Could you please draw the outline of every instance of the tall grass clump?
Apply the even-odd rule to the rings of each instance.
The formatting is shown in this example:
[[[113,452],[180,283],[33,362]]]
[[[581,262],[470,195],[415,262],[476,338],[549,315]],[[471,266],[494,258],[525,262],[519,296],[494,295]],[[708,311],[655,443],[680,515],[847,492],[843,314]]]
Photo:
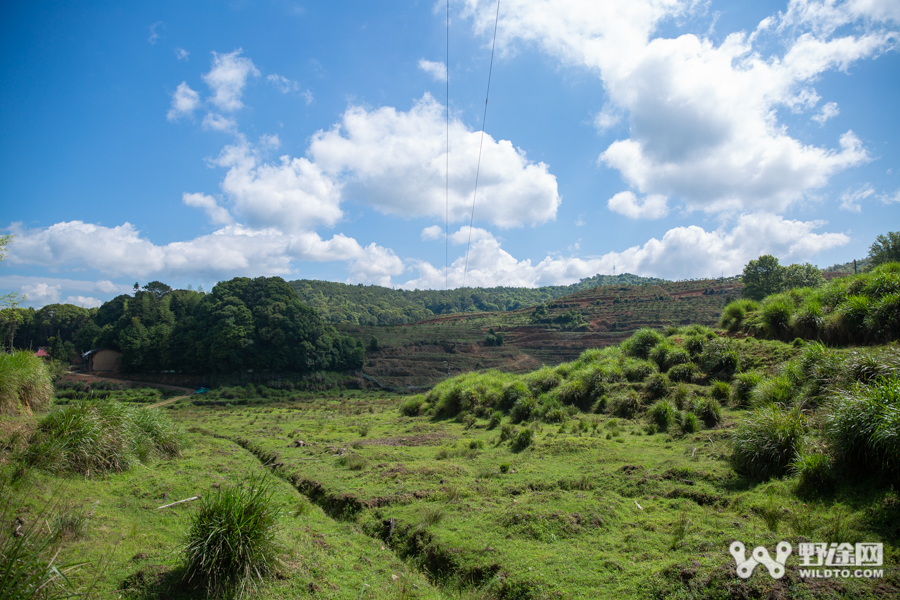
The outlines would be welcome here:
[[[270,479],[250,477],[243,486],[223,486],[201,499],[197,512],[192,516],[184,552],[187,563],[184,578],[187,583],[202,588],[208,597],[242,597],[257,589],[259,584],[277,567],[281,548],[276,539],[277,523],[280,507],[274,498],[274,485]]]
[[[750,397],[751,403],[755,406],[763,406],[771,404],[777,404],[784,407],[787,407],[793,404],[800,391],[789,375],[780,375],[778,376],[769,378],[757,383],[750,393]]]
[[[770,477],[783,475],[797,454],[802,450],[806,429],[806,417],[797,409],[786,409],[774,403],[756,409],[753,414],[737,427],[731,437],[733,451],[732,458],[735,469],[757,479],[765,479]]]
[[[135,407],[109,400],[85,401],[81,400],[57,409],[41,420],[24,454],[26,464],[58,473],[73,472],[87,475],[126,471],[136,462],[145,462],[151,459],[177,456],[183,444],[183,433],[166,414],[154,409]]]
[[[747,372],[736,375],[731,385],[732,393],[731,397],[732,403],[736,406],[745,406],[749,404],[751,397],[753,391],[762,380],[762,376],[758,373],[754,372]]]
[[[855,469],[881,470],[896,473],[900,472],[900,378],[882,378],[868,386],[858,384],[837,396],[830,406],[826,421],[826,433],[839,460],[849,467]]]
[[[0,353],[0,412],[7,413],[15,413],[23,410],[28,412],[47,408],[52,403],[53,389],[50,371],[45,363],[31,352],[27,351],[17,351],[12,353]]]
[[[648,410],[647,415],[651,422],[656,425],[659,431],[666,431],[674,424],[678,421],[679,416],[678,412],[672,403],[667,400],[661,400],[657,402]]]
[[[659,332],[649,328],[642,328],[621,344],[621,348],[626,355],[641,359],[647,359],[652,348],[665,339]]]
[[[730,332],[735,332],[740,331],[747,315],[757,311],[759,307],[758,303],[751,299],[740,299],[730,303],[724,308],[719,325],[724,329]]]
[[[768,338],[785,340],[791,337],[791,319],[794,309],[794,304],[789,293],[784,293],[767,297],[763,302],[758,313],[758,326]]]

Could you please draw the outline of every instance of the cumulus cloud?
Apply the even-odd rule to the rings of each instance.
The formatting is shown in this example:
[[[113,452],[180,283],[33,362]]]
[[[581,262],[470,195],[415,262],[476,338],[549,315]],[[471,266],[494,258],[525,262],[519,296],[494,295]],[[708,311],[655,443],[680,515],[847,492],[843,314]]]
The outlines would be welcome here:
[[[445,217],[445,184],[446,142],[444,107],[426,93],[407,113],[386,106],[372,111],[353,105],[344,113],[341,123],[329,131],[321,131],[314,135],[308,153],[317,167],[344,183],[344,196],[369,205],[384,213],[406,216]],[[561,201],[556,180],[546,164],[529,162],[524,152],[505,140],[495,140],[485,133],[475,217],[501,227],[511,227],[541,223],[554,219]],[[480,137],[480,132],[470,131],[461,121],[453,120],[451,126],[449,215],[453,222],[468,220],[471,211]]]
[[[200,208],[206,212],[211,222],[215,224],[232,224],[234,221],[228,210],[218,204],[217,200],[211,196],[200,193],[183,193],[182,200],[185,205]]]
[[[481,230],[474,236],[468,259],[468,271],[465,275],[465,286],[512,286],[531,287],[569,284],[598,273],[624,272],[674,279],[681,278],[708,277],[739,273],[747,262],[769,252],[788,262],[803,262],[824,250],[849,243],[849,238],[843,233],[815,233],[825,222],[786,220],[773,214],[755,213],[740,218],[731,230],[707,231],[697,226],[678,227],[671,229],[660,239],[653,238],[642,245],[592,258],[550,255],[536,263],[529,259],[518,260],[502,248],[500,242],[487,231]],[[419,276],[402,284],[405,289],[441,287],[444,281],[444,270],[419,260],[412,265]],[[463,286],[463,273],[467,262],[462,254],[451,266],[448,275],[451,287]],[[451,235],[451,242],[464,246],[469,235],[465,227]]]
[[[235,208],[245,219],[246,224],[255,227],[271,227],[290,232],[311,231],[321,225],[332,226],[344,215],[340,208],[341,188],[315,164],[305,158],[295,158],[285,155],[276,162],[264,162],[259,151],[244,140],[240,140],[238,144],[226,146],[212,164],[228,169],[221,185],[223,191],[231,200]]]
[[[174,121],[186,116],[189,118],[200,104],[200,98],[198,93],[190,88],[186,82],[182,82],[176,89],[172,97],[171,107],[167,114],[167,120]]]
[[[638,199],[634,193],[629,191],[624,191],[616,194],[608,200],[607,205],[610,210],[617,212],[633,219],[646,219],[653,220],[661,218],[667,215],[669,211],[667,204],[667,199],[664,195],[655,194],[649,195],[642,199]]]
[[[108,280],[101,280],[95,281],[53,277],[14,275],[0,276],[0,289],[16,290],[22,295],[26,295],[27,299],[22,305],[38,308],[47,304],[59,302],[63,295],[67,295],[65,302],[72,302],[89,308],[99,305],[100,300],[95,299],[97,295],[108,298],[118,294],[130,293],[132,284],[116,284]]]
[[[204,118],[202,122],[203,129],[210,130],[228,132],[237,132],[237,124],[235,120],[216,113],[209,112]]]
[[[78,295],[79,296],[68,296],[65,301],[66,304],[71,304],[85,308],[96,308],[102,305],[104,302],[97,298]]]
[[[721,211],[780,211],[823,185],[837,172],[866,162],[869,156],[858,139],[849,131],[838,139],[838,148],[817,147],[795,140],[777,120],[778,109],[809,110],[820,100],[811,84],[825,70],[845,70],[857,60],[874,57],[896,45],[898,35],[884,24],[898,12],[883,0],[860,0],[840,4],[826,0],[792,0],[786,13],[765,19],[755,33],[732,33],[719,45],[691,33],[673,39],[653,36],[663,21],[704,9],[706,4],[673,0],[622,0],[598,3],[587,0],[509,0],[499,23],[498,46],[507,52],[516,40],[534,43],[566,64],[582,66],[599,73],[610,103],[594,121],[601,130],[614,124],[615,109],[627,114],[630,125],[629,138],[614,141],[599,157],[600,164],[617,170],[635,193],[664,195],[682,201],[688,210]],[[477,32],[489,34],[494,24],[494,4],[487,0],[462,0],[465,15],[472,18]],[[787,48],[782,55],[762,56],[758,42],[767,36],[777,36],[778,46]],[[850,30],[837,28],[854,23],[860,26]]]
[[[418,67],[423,71],[429,75],[436,81],[447,81],[448,74],[446,65],[442,62],[437,62],[420,59],[418,62]]]
[[[227,112],[233,112],[240,109],[244,106],[241,100],[244,88],[249,78],[260,76],[260,72],[249,58],[240,56],[243,49],[238,49],[230,53],[222,54],[212,51],[212,67],[210,71],[203,75],[203,79],[209,87],[213,95],[209,100],[221,110]]]
[[[289,275],[293,272],[292,261],[348,261],[352,275],[360,281],[383,284],[404,269],[402,261],[389,249],[373,244],[364,247],[355,240],[339,233],[325,240],[314,232],[286,233],[275,228],[253,229],[237,224],[227,226],[213,233],[185,241],[156,246],[129,223],[113,228],[77,221],[58,223],[45,229],[30,230],[14,223],[9,229],[17,236],[10,246],[9,261],[14,264],[38,266],[54,269],[91,269],[112,275],[144,278],[188,276],[209,279],[222,279],[236,276]],[[28,293],[52,302],[58,297],[62,285],[29,280],[16,286]],[[91,288],[108,294],[120,288],[103,279]]]
[[[440,239],[444,237],[444,228],[437,225],[424,228],[421,233],[421,239],[424,241],[428,241]]]

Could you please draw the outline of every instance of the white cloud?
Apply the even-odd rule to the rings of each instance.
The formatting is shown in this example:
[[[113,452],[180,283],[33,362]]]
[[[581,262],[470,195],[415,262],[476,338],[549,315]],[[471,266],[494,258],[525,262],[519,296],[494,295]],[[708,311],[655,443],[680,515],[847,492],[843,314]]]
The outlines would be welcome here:
[[[610,104],[606,104],[595,116],[593,123],[598,132],[603,133],[612,128],[622,121],[624,116],[621,110]]]
[[[242,93],[249,77],[260,77],[260,72],[249,58],[241,57],[242,49],[238,49],[230,53],[224,54],[213,52],[212,69],[202,77],[214,95],[209,100],[222,111],[231,112],[238,110],[244,106],[241,100]]]
[[[119,294],[132,292],[132,284],[116,284],[108,280],[100,280],[96,281],[51,277],[12,275],[0,276],[0,289],[15,290],[29,297],[22,305],[38,308],[47,304],[59,302],[63,294],[69,295],[64,302],[69,302],[73,299],[83,298],[85,307],[92,307],[90,300],[97,295],[108,297]]]
[[[447,81],[447,66],[442,62],[437,62],[420,59],[418,62],[418,67],[423,71],[429,75],[436,81],[440,81],[442,82]]]
[[[302,91],[299,82],[291,80],[281,75],[275,74],[271,74],[266,77],[268,82],[276,87],[280,91],[285,94],[295,92],[302,97],[303,97],[307,105],[311,104],[314,100],[314,97],[311,91],[307,89]]]
[[[113,275],[134,278],[191,276],[206,279],[224,279],[236,276],[287,275],[294,273],[293,261],[348,261],[352,276],[359,281],[389,285],[389,277],[403,272],[403,263],[392,250],[373,244],[363,247],[355,239],[339,234],[325,240],[312,231],[288,234],[276,229],[251,229],[241,225],[229,225],[211,234],[184,241],[158,246],[146,239],[129,223],[110,228],[99,225],[75,221],[59,223],[45,229],[28,230],[15,222],[9,229],[17,236],[10,246],[9,260],[13,264],[39,266],[53,269],[94,270]],[[104,280],[96,282],[79,282],[76,290],[68,279],[49,284],[39,278],[17,278],[0,276],[0,284],[16,287],[47,303],[57,301],[61,289],[84,292],[99,291],[107,294],[128,289]]]
[[[667,215],[669,211],[667,204],[667,199],[664,195],[652,194],[647,196],[640,201],[633,192],[625,191],[616,194],[608,200],[607,205],[610,210],[614,211],[633,219],[646,219],[653,220],[661,218]]]
[[[93,297],[88,297],[79,295],[77,296],[68,296],[65,301],[66,304],[71,304],[85,308],[96,308],[102,305],[103,301]]]
[[[200,102],[199,94],[190,88],[186,82],[182,82],[177,88],[172,97],[171,107],[167,114],[167,120],[174,121],[184,116],[191,117],[195,109],[199,106]]]
[[[232,224],[234,221],[228,210],[218,205],[217,200],[211,196],[200,193],[184,193],[182,199],[184,204],[190,206],[203,209],[207,214],[211,222],[215,224]]]
[[[175,48],[174,50],[176,57],[179,61],[189,61],[190,52],[182,48]]]
[[[840,111],[836,102],[831,102],[824,105],[817,114],[812,117],[812,120],[822,125],[828,120],[840,114]]]
[[[353,105],[344,114],[341,124],[328,131],[321,131],[314,135],[308,153],[319,167],[344,183],[344,197],[368,204],[385,213],[406,216],[444,217],[446,208],[445,181],[446,147],[444,107],[427,94],[406,113],[387,106],[370,111]],[[524,152],[505,140],[496,141],[485,133],[475,217],[501,227],[510,227],[541,223],[554,219],[560,202],[556,179],[545,164],[529,162]],[[470,219],[480,137],[480,132],[469,131],[463,123],[455,120],[451,122],[449,216],[454,223]]]
[[[60,297],[61,285],[52,285],[41,282],[42,283],[27,284],[21,287],[22,294],[26,297],[29,304],[35,304],[41,306],[48,304],[58,303]]]
[[[225,147],[213,164],[229,169],[220,186],[250,226],[260,228],[273,227],[287,232],[310,231],[321,225],[332,226],[344,215],[340,208],[341,188],[316,165],[305,158],[293,158],[284,155],[276,163],[267,163],[262,160],[258,151],[242,139],[238,144]]]
[[[861,212],[861,205],[862,201],[875,195],[875,191],[870,184],[867,184],[862,187],[854,191],[849,190],[842,194],[840,208],[844,210],[855,212]]]
[[[237,128],[237,124],[235,120],[223,116],[219,114],[210,112],[204,118],[202,122],[203,129],[227,132],[236,132]]]
[[[787,220],[773,214],[757,213],[742,216],[731,231],[707,231],[697,226],[671,228],[661,239],[653,238],[644,244],[595,258],[548,256],[536,264],[530,259],[518,260],[501,248],[500,242],[484,230],[470,248],[465,286],[512,286],[531,287],[569,284],[598,273],[626,272],[673,279],[716,276],[740,273],[745,263],[763,254],[772,253],[787,262],[803,262],[824,250],[849,243],[849,238],[843,233],[814,233],[825,223]],[[423,261],[412,264],[419,276],[402,284],[405,289],[443,287],[444,271]],[[453,262],[448,275],[451,287],[461,286],[466,262],[463,254]],[[463,245],[468,234],[462,229],[451,236],[453,243]]]
[[[444,228],[437,225],[424,228],[421,233],[421,238],[423,241],[427,241],[440,239],[444,237]]]
[[[163,21],[159,21],[154,23],[149,26],[149,34],[148,41],[151,45],[155,45],[158,41],[162,35],[157,31],[163,27]]]
[[[598,73],[606,90],[609,103],[594,122],[602,130],[614,124],[615,109],[627,114],[631,126],[628,138],[615,141],[600,156],[600,163],[619,171],[634,193],[663,195],[683,201],[688,210],[721,211],[782,210],[826,183],[833,174],[869,160],[866,151],[851,131],[842,135],[838,150],[807,145],[793,138],[777,120],[777,109],[810,110],[820,98],[810,84],[825,70],[845,70],[856,61],[876,56],[896,46],[897,35],[871,19],[894,17],[898,11],[882,0],[862,0],[841,4],[832,1],[792,0],[787,13],[767,18],[753,34],[732,33],[719,45],[691,33],[672,39],[653,37],[659,25],[668,19],[706,10],[706,3],[671,0],[566,0],[510,0],[500,18],[497,46],[509,53],[515,40],[533,43],[568,65],[583,66]],[[491,35],[496,7],[490,0],[461,0],[478,33]],[[763,56],[756,42],[764,36],[778,36],[774,46],[787,48],[783,55]],[[834,37],[837,26],[856,23],[860,27]]]

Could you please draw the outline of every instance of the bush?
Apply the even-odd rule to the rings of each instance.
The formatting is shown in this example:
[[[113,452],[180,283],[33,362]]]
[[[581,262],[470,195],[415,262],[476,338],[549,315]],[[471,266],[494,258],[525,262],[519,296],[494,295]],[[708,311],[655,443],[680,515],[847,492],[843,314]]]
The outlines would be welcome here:
[[[241,597],[257,588],[258,583],[275,569],[281,549],[275,539],[279,506],[274,499],[272,480],[251,478],[242,486],[223,486],[201,499],[197,512],[192,516],[185,551],[187,563],[184,577],[187,582],[204,588],[207,596],[230,596]]]
[[[544,367],[525,376],[525,383],[533,395],[538,395],[546,392],[560,384],[561,379],[556,370],[551,367]]]
[[[836,479],[831,457],[821,453],[802,453],[797,455],[790,465],[790,472],[798,477],[798,489],[802,494],[817,495],[830,492],[836,484]]]
[[[675,346],[666,340],[653,347],[649,353],[648,358],[655,363],[660,370],[664,372],[671,366],[668,359],[670,353],[675,350]]]
[[[682,415],[680,420],[682,432],[687,434],[694,433],[701,429],[699,421],[696,415],[690,412],[687,412]]]
[[[707,427],[714,427],[721,419],[721,407],[718,401],[713,398],[698,398],[692,406],[691,411],[704,421]]]
[[[661,431],[666,431],[677,421],[678,413],[672,403],[666,400],[661,400],[657,402],[648,410],[647,415],[652,423]]]
[[[7,413],[13,413],[22,410],[27,412],[46,409],[52,403],[53,389],[50,373],[46,364],[31,352],[27,351],[18,351],[13,353],[6,353],[0,352],[0,412]]]
[[[500,407],[504,410],[510,410],[519,399],[531,397],[531,392],[526,384],[521,381],[516,381],[506,385],[502,390]]]
[[[533,431],[529,428],[523,428],[511,442],[511,450],[515,452],[519,452],[529,447],[533,442]]]
[[[748,313],[756,312],[759,306],[756,301],[749,299],[742,299],[730,303],[724,308],[719,325],[724,329],[730,332],[736,332],[741,330],[744,320]]]
[[[731,386],[732,392],[732,401],[735,406],[745,406],[749,404],[752,392],[763,378],[759,373],[751,372],[738,374],[734,379]]]
[[[660,373],[652,374],[646,383],[645,382],[644,388],[649,398],[654,400],[666,396],[670,387],[670,383],[665,374]]]
[[[710,390],[710,396],[720,402],[727,400],[731,394],[731,387],[727,382],[715,380],[712,383]]]
[[[642,381],[652,373],[655,371],[654,365],[648,361],[644,360],[628,360],[623,367],[623,369],[626,379],[630,382],[638,382]]]
[[[772,296],[765,299],[762,304],[759,313],[759,325],[765,336],[769,338],[782,340],[789,339],[791,331],[791,319],[794,307],[790,295],[785,293]]]
[[[532,396],[525,396],[516,401],[510,412],[510,418],[513,423],[520,423],[529,420],[536,412],[538,408],[538,403]]]
[[[608,408],[610,413],[618,417],[631,419],[638,413],[641,407],[640,399],[636,392],[631,390],[623,396],[613,397],[608,403]]]
[[[670,394],[670,398],[678,410],[682,410],[685,406],[690,393],[688,386],[683,383],[679,383],[672,391]]]
[[[621,344],[621,348],[626,355],[642,359],[647,359],[652,348],[665,339],[660,333],[650,328],[642,328]]]
[[[736,427],[731,437],[733,451],[732,458],[735,469],[745,473],[754,478],[763,479],[784,474],[796,455],[802,450],[806,426],[806,420],[802,413],[795,408],[789,410],[775,404],[770,404],[756,409],[752,415]]]
[[[424,397],[420,395],[414,395],[402,402],[399,410],[402,415],[413,417],[418,416],[425,401]]]
[[[751,403],[756,406],[761,406],[774,403],[786,407],[792,405],[799,392],[799,391],[789,375],[781,375],[763,380],[757,384],[750,394]]]
[[[75,472],[88,476],[94,473],[119,472],[127,470],[136,462],[145,462],[151,459],[178,456],[183,443],[183,433],[166,414],[154,409],[145,409],[108,400],[81,400],[53,411],[42,420],[30,440],[24,456],[26,463],[53,472]]]
[[[730,380],[738,370],[738,356],[733,347],[733,343],[729,340],[718,338],[708,342],[705,346],[700,358],[700,363],[704,372],[706,372],[710,377],[726,381]]]
[[[489,422],[487,426],[487,430],[493,430],[502,423],[503,416],[502,412],[498,411],[494,411],[491,416]]]
[[[685,364],[674,365],[667,373],[670,380],[674,382],[678,382],[691,383],[697,375],[698,371],[697,365],[693,363],[683,363]]]
[[[856,385],[850,390],[839,395],[832,404],[826,419],[826,433],[840,461],[851,468],[900,472],[900,378],[882,378],[870,386]]]

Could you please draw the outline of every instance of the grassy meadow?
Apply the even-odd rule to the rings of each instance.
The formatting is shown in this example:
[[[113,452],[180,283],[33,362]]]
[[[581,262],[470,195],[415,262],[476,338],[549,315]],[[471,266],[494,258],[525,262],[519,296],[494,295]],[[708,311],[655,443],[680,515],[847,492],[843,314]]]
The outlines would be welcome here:
[[[895,271],[885,271],[833,284],[858,299],[821,321],[809,320],[810,307],[840,292],[801,292],[761,304],[726,307],[720,331],[697,325],[639,330],[618,346],[586,350],[576,360],[519,374],[479,370],[445,380],[422,394],[400,395],[378,390],[298,389],[287,381],[221,387],[199,397],[123,385],[56,384],[53,406],[48,407],[46,372],[8,387],[0,428],[0,558],[0,596],[9,597],[200,598],[204,597],[545,599],[632,598],[900,598],[900,350],[891,332]],[[883,577],[803,579],[796,548],[809,542],[884,544]],[[747,580],[739,578],[729,547],[736,541],[773,550],[783,540],[794,547],[782,579],[773,579],[761,565]],[[803,334],[847,331],[853,318],[866,325],[868,345],[825,345]],[[771,303],[784,304],[785,327],[770,328]],[[20,358],[8,371],[25,372]]]

